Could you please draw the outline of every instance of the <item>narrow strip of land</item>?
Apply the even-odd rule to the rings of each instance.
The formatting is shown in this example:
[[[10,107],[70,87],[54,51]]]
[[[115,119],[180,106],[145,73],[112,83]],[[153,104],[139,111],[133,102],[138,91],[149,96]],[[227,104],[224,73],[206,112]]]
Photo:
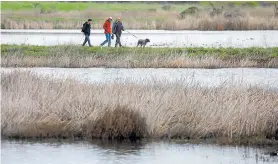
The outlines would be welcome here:
[[[33,46],[23,45],[19,46],[15,45],[1,45],[1,63],[2,67],[42,67],[83,68],[93,67],[124,68],[222,68],[245,67],[253,67],[278,68],[278,48],[216,48],[104,48],[96,47],[66,46]]]

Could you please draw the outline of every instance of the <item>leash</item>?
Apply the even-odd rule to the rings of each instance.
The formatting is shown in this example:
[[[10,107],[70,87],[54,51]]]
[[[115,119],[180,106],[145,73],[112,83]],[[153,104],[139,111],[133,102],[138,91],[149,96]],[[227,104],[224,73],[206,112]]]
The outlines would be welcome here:
[[[128,31],[125,32],[127,32],[136,38],[139,39],[138,37],[137,37],[133,34]]]

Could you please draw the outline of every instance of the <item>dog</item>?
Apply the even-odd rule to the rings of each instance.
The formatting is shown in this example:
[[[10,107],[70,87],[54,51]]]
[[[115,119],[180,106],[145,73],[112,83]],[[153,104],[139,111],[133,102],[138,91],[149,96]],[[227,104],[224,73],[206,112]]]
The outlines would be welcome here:
[[[145,39],[139,39],[137,44],[137,48],[140,44],[141,48],[142,46],[145,47],[148,42],[149,42],[151,41],[147,38]]]

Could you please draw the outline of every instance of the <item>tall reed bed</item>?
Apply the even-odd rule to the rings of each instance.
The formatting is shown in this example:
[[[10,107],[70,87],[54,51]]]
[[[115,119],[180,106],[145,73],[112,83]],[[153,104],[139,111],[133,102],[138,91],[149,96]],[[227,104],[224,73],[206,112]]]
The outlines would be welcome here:
[[[116,11],[110,10],[106,11],[95,9],[91,9],[79,11],[55,11],[48,13],[40,12],[36,10],[26,11],[3,11],[1,15],[2,16],[1,25],[1,29],[80,29],[83,23],[89,18],[93,19],[92,29],[102,29],[102,25],[106,18],[110,16],[117,17],[121,17],[124,25],[126,29],[136,29],[179,30],[278,30],[278,19],[275,17],[274,6],[269,7],[243,8],[242,7],[236,8],[226,8],[221,15],[213,17],[209,15],[213,8],[208,8],[200,10],[195,14],[188,14],[182,19],[180,19],[179,15],[181,11],[176,9],[168,10],[167,11],[159,9],[147,10],[139,11],[141,10],[128,10]],[[229,17],[224,17],[225,13],[232,15]],[[189,7],[187,6],[182,10],[186,10]]]
[[[197,85],[189,86],[182,84],[182,81],[173,83],[153,81],[148,84],[141,85],[128,82],[124,83],[109,83],[103,84],[99,83],[91,84],[80,83],[76,81],[67,79],[61,80],[55,80],[50,77],[39,77],[29,72],[23,72],[15,71],[8,73],[2,74],[1,81],[1,91],[2,97],[1,106],[1,128],[2,136],[7,137],[69,137],[117,139],[156,138],[164,137],[169,138],[190,138],[194,139],[203,138],[213,138],[240,139],[264,138],[267,136],[274,136],[275,131],[278,127],[278,93],[253,87],[246,87],[220,86],[216,88],[203,88]]]

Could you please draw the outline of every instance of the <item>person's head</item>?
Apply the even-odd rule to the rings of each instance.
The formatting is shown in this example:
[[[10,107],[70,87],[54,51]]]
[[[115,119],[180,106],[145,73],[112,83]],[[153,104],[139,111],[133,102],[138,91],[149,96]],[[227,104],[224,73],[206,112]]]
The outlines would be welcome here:
[[[119,18],[118,16],[117,21],[120,21],[120,17]]]
[[[92,20],[93,19],[88,19],[88,24],[91,24]]]
[[[108,20],[110,23],[112,21],[112,17],[109,17]]]

